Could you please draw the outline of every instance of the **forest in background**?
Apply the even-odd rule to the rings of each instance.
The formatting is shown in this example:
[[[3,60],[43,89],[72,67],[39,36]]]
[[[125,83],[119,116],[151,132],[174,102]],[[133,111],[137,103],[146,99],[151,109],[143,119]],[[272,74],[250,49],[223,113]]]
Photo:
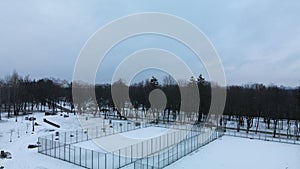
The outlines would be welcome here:
[[[43,111],[43,107],[48,106],[54,110],[54,106],[61,101],[70,104],[71,109],[76,108],[77,113],[83,113],[88,110],[93,110],[95,113],[109,109],[118,111],[122,116],[129,117],[134,116],[124,109],[129,109],[136,113],[136,119],[140,110],[145,113],[153,113],[153,117],[158,120],[168,121],[174,121],[183,110],[187,117],[193,105],[199,105],[198,112],[191,112],[198,116],[192,120],[200,123],[209,112],[211,99],[211,89],[226,90],[227,94],[226,102],[223,117],[219,119],[220,125],[225,125],[227,121],[236,120],[238,125],[236,127],[239,131],[239,127],[246,125],[248,130],[252,127],[254,119],[262,118],[269,128],[271,123],[275,128],[280,121],[287,120],[289,124],[293,120],[297,127],[300,119],[300,87],[294,88],[288,88],[281,86],[272,85],[268,86],[261,84],[251,84],[240,86],[233,86],[221,87],[205,80],[201,75],[197,78],[191,77],[189,81],[183,81],[179,84],[170,76],[163,78],[161,85],[155,76],[141,82],[132,84],[128,86],[121,80],[111,84],[97,84],[94,89],[96,96],[96,103],[90,103],[92,95],[86,94],[74,103],[72,96],[72,83],[64,80],[46,78],[35,80],[30,79],[29,76],[22,77],[16,71],[0,80],[0,119],[1,121],[3,112],[7,112],[7,118],[14,117],[25,114],[36,109]],[[149,100],[149,94],[155,89],[159,89],[163,91],[167,99],[166,105],[161,105],[157,107],[151,107]],[[181,98],[189,99],[189,95],[193,94],[186,92],[188,96],[182,96],[179,88],[188,90],[196,87],[198,88],[200,97],[200,103],[196,104],[194,100],[189,100],[189,104],[181,108]],[[128,88],[129,92],[130,100],[126,100],[121,93],[117,103],[112,100],[111,89],[115,87],[119,89]],[[91,92],[91,86],[79,83],[74,89],[84,93]]]

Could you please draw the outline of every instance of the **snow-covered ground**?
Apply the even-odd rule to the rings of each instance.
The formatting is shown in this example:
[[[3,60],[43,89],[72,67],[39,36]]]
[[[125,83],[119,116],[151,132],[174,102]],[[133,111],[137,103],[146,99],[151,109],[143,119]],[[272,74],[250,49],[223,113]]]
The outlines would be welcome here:
[[[135,145],[144,141],[148,140],[152,138],[156,138],[164,134],[173,132],[171,131],[173,130],[169,130],[166,128],[154,127],[146,127],[148,128],[144,128],[127,132],[114,135],[110,135],[105,137],[101,137],[99,138],[87,141],[74,144],[73,145],[75,146],[84,148],[101,152],[108,152],[106,151],[107,149],[109,153],[110,152],[116,151],[123,148],[130,147],[131,145]],[[103,148],[99,147],[101,146],[105,148]]]
[[[290,144],[278,143],[225,136],[213,142],[167,167],[171,169],[181,168],[230,169],[250,169],[254,168],[271,169],[300,169],[300,146]],[[36,149],[28,149],[27,146],[37,142],[38,137],[55,133],[57,131],[73,131],[86,125],[79,121],[77,116],[70,114],[69,117],[65,118],[59,114],[55,116],[46,116],[47,120],[60,124],[61,128],[56,128],[48,124],[43,122],[44,113],[36,113],[26,116],[29,117],[36,116],[39,126],[35,126],[35,131],[32,133],[32,123],[25,119],[25,117],[18,117],[18,122],[15,122],[15,118],[7,119],[3,113],[3,119],[0,123],[0,150],[9,151],[12,155],[12,159],[0,159],[0,166],[4,166],[5,169],[55,169],[59,168],[66,169],[79,169],[82,167],[38,153]],[[121,133],[128,137],[137,138],[135,139],[158,137],[157,133],[163,133],[166,129],[151,127],[125,133]],[[96,150],[102,149],[91,141],[77,143],[80,146]],[[89,120],[93,120],[101,125],[103,123],[95,119],[90,118]],[[10,142],[10,136],[12,132],[12,142]],[[108,137],[112,138],[115,136],[110,136]]]
[[[23,117],[18,117],[18,122],[15,122],[15,118],[6,119],[5,116],[1,122],[0,120],[0,150],[3,150],[12,154],[12,159],[0,159],[0,166],[4,166],[5,169],[55,169],[59,168],[68,169],[77,169],[81,168],[81,167],[53,158],[44,155],[37,152],[37,149],[29,149],[26,147],[30,144],[36,144],[39,136],[48,135],[56,131],[67,130],[73,130],[77,127],[79,127],[79,123],[76,117],[71,115],[68,119],[58,115],[51,117],[47,115],[47,119],[54,119],[62,124],[60,130],[48,124],[43,122],[44,113],[35,113],[30,115],[27,115],[27,117],[36,117],[36,122],[40,125],[35,127],[35,132],[32,132],[32,122],[30,122]],[[10,142],[10,135],[12,129],[12,142]],[[28,124],[28,130],[26,129]],[[19,134],[20,138],[17,138]]]
[[[201,148],[195,152],[183,158],[167,167],[167,169],[180,169],[184,168],[195,169],[201,168],[208,169],[300,169],[300,145],[295,145],[263,141],[257,140],[253,140],[244,138],[240,138],[228,136],[223,136],[223,137]]]

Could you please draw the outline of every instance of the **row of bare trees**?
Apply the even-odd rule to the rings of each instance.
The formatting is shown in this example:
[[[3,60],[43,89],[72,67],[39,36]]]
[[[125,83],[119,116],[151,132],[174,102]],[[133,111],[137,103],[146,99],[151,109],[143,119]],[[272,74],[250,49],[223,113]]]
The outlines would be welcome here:
[[[102,110],[112,109],[116,110],[124,116],[131,116],[134,111],[134,116],[143,118],[147,115],[151,114],[153,119],[168,121],[185,120],[200,122],[205,119],[210,109],[211,103],[211,91],[212,87],[227,90],[227,99],[223,117],[218,117],[219,124],[223,126],[227,126],[227,121],[235,120],[237,123],[236,129],[238,130],[245,125],[247,132],[254,127],[258,130],[258,125],[254,123],[263,119],[268,129],[273,127],[275,136],[278,124],[284,120],[288,121],[287,125],[291,126],[290,122],[299,123],[300,117],[300,87],[296,88],[289,88],[274,86],[266,86],[262,84],[255,84],[240,86],[219,87],[205,80],[201,75],[197,78],[191,77],[189,81],[177,83],[173,78],[169,76],[164,78],[161,84],[157,78],[153,77],[147,80],[127,86],[121,79],[113,84],[103,84],[94,86],[95,91],[91,91],[89,85],[86,84],[78,85],[74,88],[85,95],[78,100],[72,100],[72,83],[55,79],[47,79],[31,80],[28,76],[24,77],[20,76],[17,72],[14,72],[0,81],[0,120],[1,118],[1,112],[6,111],[8,117],[14,116],[17,117],[21,111],[25,113],[37,107],[40,111],[43,106],[52,105],[63,99],[71,104],[76,106],[79,113],[86,112],[88,105],[96,113]],[[166,101],[165,105],[158,103],[156,107],[150,103],[149,98],[150,93],[155,89],[159,89],[165,93]],[[193,88],[198,88],[200,99],[198,100],[190,96],[195,96]],[[117,89],[116,96],[119,99],[113,99],[112,93],[112,89]],[[126,98],[122,92],[129,90],[129,98]],[[187,104],[182,104],[182,98],[188,100]],[[197,112],[193,112],[195,105],[199,106]],[[92,93],[95,93],[96,99],[92,100]],[[128,110],[133,110],[129,113],[128,114]]]
[[[277,133],[279,122],[283,129],[283,123],[286,122],[288,131],[292,121],[299,132],[299,127],[298,122],[300,119],[300,101],[299,96],[300,92],[300,88],[292,89],[283,87],[273,86],[265,86],[261,84],[251,84],[253,85],[239,86],[234,86],[228,87],[228,92],[227,101],[224,113],[227,117],[223,119],[222,124],[226,126],[227,119],[228,120],[236,119],[237,123],[236,129],[239,131],[241,127],[245,126],[247,134],[250,129],[254,127],[257,133],[259,126],[261,120],[266,124],[266,129],[273,129],[273,137],[275,137]]]
[[[20,113],[25,114],[29,112],[34,110],[38,110],[43,111],[46,105],[54,105],[50,103],[58,102],[61,98],[68,99],[70,102],[71,97],[69,93],[70,93],[70,86],[66,85],[59,80],[51,79],[47,79],[33,80],[29,79],[29,76],[23,77],[19,75],[15,70],[11,75],[7,75],[4,79],[0,81],[0,121],[2,118],[2,112],[7,112],[7,117],[9,118],[13,116],[17,119]]]

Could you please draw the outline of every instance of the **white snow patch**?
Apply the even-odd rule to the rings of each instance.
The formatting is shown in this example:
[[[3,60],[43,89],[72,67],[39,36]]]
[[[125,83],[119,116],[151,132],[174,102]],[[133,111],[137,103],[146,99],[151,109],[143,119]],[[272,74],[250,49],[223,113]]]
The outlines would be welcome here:
[[[180,169],[184,168],[195,169],[201,168],[208,169],[274,169],[300,169],[300,146],[288,144],[247,139],[228,136],[223,136],[222,138],[215,141],[201,148],[196,152],[190,155],[183,158],[167,167],[167,169]]]

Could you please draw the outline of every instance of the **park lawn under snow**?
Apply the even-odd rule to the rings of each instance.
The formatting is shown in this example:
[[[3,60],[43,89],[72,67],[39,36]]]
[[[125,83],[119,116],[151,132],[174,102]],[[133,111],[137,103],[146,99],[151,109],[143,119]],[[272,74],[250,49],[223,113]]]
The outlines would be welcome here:
[[[4,166],[4,169],[55,169],[59,168],[66,169],[81,169],[81,167],[41,154],[37,152],[37,149],[29,149],[26,147],[30,144],[36,144],[39,136],[48,135],[54,132],[50,132],[49,130],[53,129],[56,131],[69,130],[74,130],[79,127],[79,124],[76,117],[72,115],[68,118],[64,118],[58,115],[53,117],[48,116],[45,118],[58,122],[59,124],[63,124],[60,129],[58,129],[50,125],[43,122],[44,113],[35,113],[30,115],[26,115],[29,117],[33,116],[37,118],[36,122],[41,125],[35,127],[35,131],[32,135],[32,127],[31,123],[23,118],[25,117],[18,117],[18,122],[15,122],[15,118],[6,119],[6,117],[2,117],[3,119],[0,123],[0,150],[3,150],[12,154],[12,159],[0,159],[0,166]],[[10,142],[10,130],[14,130],[12,136],[12,142]],[[28,133],[26,133],[27,128],[27,124],[29,124]],[[18,129],[19,131],[20,138],[18,138]]]
[[[262,169],[300,169],[300,145],[295,145],[270,142],[225,136],[224,137],[213,142],[201,148],[195,152],[167,167],[171,169],[183,169],[181,168],[196,169],[200,168],[209,169],[251,169],[255,168]],[[0,121],[0,150],[9,151],[12,155],[12,159],[0,159],[0,166],[4,166],[7,169],[55,169],[59,168],[66,169],[78,169],[82,167],[41,154],[37,153],[37,149],[27,149],[28,144],[35,144],[39,136],[52,134],[56,131],[76,130],[81,127],[80,123],[77,119],[77,116],[70,114],[70,117],[66,118],[62,116],[46,116],[47,119],[61,125],[60,130],[43,122],[44,113],[33,113],[40,125],[35,127],[35,132],[31,135],[31,123],[27,121],[22,117],[18,117],[18,122],[15,122],[15,117],[7,120],[4,116],[4,120]],[[147,128],[140,130],[132,131],[124,134],[130,137],[138,138],[142,137],[152,137],[157,133],[161,133],[164,129],[156,128],[156,130],[146,131],[152,128]],[[97,149],[97,145],[89,144],[92,142],[83,142],[81,146]],[[13,129],[12,142],[10,142],[10,130]],[[26,132],[26,127],[28,123],[30,123],[27,134]],[[49,129],[54,129],[55,131],[50,132]],[[18,138],[18,129],[19,131],[20,138]],[[34,115],[27,115],[30,117]]]
[[[258,140],[254,140],[243,138],[234,137],[228,136],[223,136],[223,137],[203,147],[189,155],[172,164],[165,168],[170,169],[180,169],[184,168],[193,169],[197,169],[201,168],[206,169],[300,169],[300,145],[295,145],[282,143],[270,142]]]

